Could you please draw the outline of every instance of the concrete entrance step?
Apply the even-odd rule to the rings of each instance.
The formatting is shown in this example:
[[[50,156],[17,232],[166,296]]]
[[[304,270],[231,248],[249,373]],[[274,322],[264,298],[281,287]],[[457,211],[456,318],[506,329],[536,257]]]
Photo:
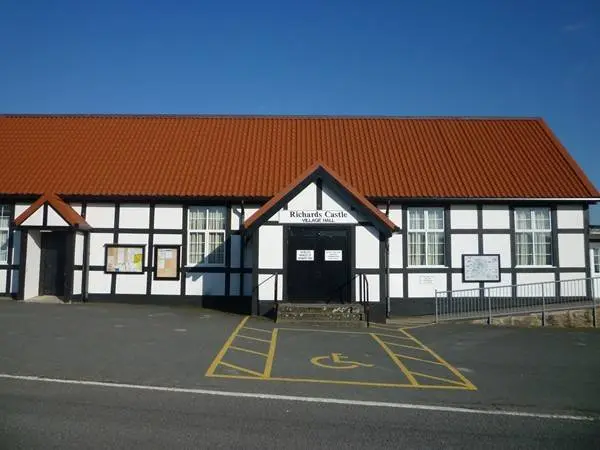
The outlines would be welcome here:
[[[290,303],[286,302],[278,304],[276,321],[280,323],[286,323],[321,324],[329,326],[361,326],[364,322],[364,310],[362,305],[356,303],[344,304],[326,304],[304,303]]]
[[[49,295],[42,295],[25,300],[25,302],[32,303],[36,303],[57,304],[61,304],[65,303],[64,301],[59,298],[55,296]]]

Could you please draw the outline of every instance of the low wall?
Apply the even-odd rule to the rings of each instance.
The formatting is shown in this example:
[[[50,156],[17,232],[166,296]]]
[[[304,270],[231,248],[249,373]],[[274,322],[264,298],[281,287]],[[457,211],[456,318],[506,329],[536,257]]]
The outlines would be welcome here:
[[[492,325],[507,326],[532,327],[539,327],[543,326],[569,328],[582,328],[599,327],[598,321],[600,320],[600,307],[597,307],[595,313],[596,320],[594,325],[594,314],[591,308],[573,310],[557,311],[549,311],[544,314],[540,313],[536,313],[497,317],[492,318]],[[470,323],[485,324],[489,323],[487,319],[478,319]]]

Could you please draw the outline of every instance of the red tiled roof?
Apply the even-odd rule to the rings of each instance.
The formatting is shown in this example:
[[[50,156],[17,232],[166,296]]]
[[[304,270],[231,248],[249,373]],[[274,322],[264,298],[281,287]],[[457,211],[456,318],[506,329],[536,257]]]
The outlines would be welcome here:
[[[17,217],[16,217],[14,221],[17,226],[21,225],[24,222],[47,202],[67,223],[76,228],[83,229],[91,229],[91,227],[80,214],[75,211],[72,207],[55,194],[51,193],[46,193],[41,196],[31,205]]]
[[[596,198],[600,195],[542,119],[309,117],[114,116],[0,116],[0,159],[3,168],[0,178],[0,194],[40,194],[50,192],[66,195],[127,196],[271,197],[317,161],[322,161],[368,198]]]
[[[331,177],[351,195],[351,197],[387,228],[390,233],[394,231],[397,227],[391,220],[370,202],[359,192],[345,181],[331,169],[320,163],[316,163],[291,183],[274,196],[253,214],[244,222],[244,228],[248,230],[260,218],[266,215],[275,208],[277,204],[287,196],[304,181],[312,175],[320,171]]]

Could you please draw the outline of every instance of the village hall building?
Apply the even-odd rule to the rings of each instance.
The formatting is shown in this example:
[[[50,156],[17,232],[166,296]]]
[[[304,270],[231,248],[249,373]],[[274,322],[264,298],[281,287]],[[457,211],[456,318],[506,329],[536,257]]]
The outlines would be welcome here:
[[[600,194],[542,118],[458,118],[103,115],[0,115],[0,296],[24,300],[52,294],[66,301],[190,304],[255,314],[268,314],[275,302],[343,304],[357,302],[364,291],[358,277],[368,280],[368,293],[374,317],[433,313],[435,293],[468,288],[587,278],[594,274],[588,207],[600,199]],[[479,279],[466,276],[465,260],[482,256],[483,268]]]

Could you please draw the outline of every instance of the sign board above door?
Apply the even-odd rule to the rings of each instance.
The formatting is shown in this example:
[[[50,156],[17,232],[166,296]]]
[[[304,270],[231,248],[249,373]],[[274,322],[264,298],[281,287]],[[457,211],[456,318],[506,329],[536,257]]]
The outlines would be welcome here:
[[[282,210],[279,214],[279,222],[289,224],[357,224],[357,219],[347,212],[342,210]]]

